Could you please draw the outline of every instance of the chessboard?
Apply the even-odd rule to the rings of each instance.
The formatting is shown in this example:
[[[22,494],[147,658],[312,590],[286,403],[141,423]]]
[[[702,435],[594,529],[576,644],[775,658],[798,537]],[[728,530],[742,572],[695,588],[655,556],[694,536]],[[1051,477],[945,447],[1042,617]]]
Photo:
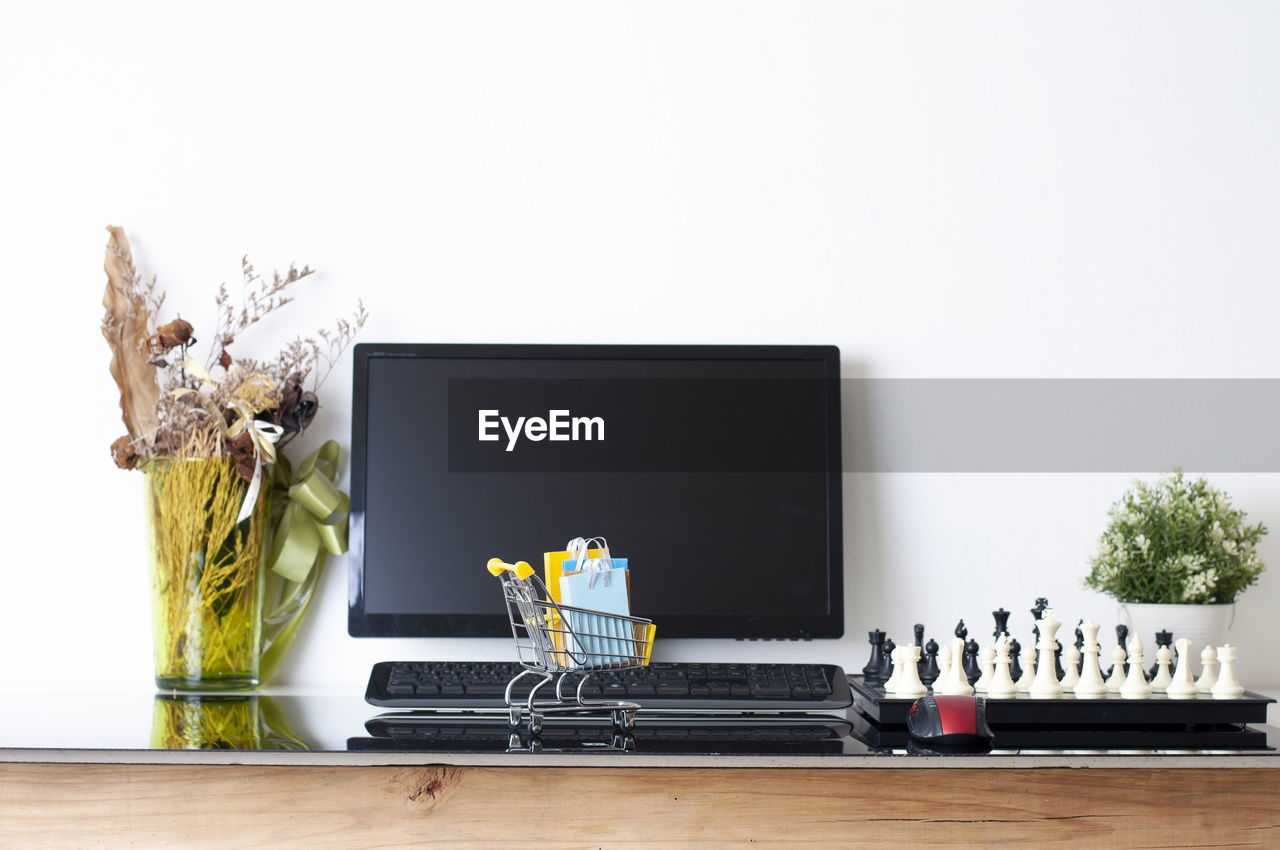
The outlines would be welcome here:
[[[1240,698],[1228,700],[1215,699],[1207,694],[1191,699],[1173,699],[1164,694],[1155,693],[1142,700],[1125,699],[1118,693],[1108,693],[1105,697],[1086,699],[1067,693],[1056,699],[1035,699],[1025,692],[1008,699],[986,699],[986,718],[993,729],[1022,725],[1049,726],[1053,725],[1130,726],[1180,726],[1265,724],[1267,719],[1267,706],[1277,700],[1246,690]],[[849,677],[855,709],[878,724],[905,727],[908,710],[917,699],[887,694],[881,684],[868,684],[861,675]]]

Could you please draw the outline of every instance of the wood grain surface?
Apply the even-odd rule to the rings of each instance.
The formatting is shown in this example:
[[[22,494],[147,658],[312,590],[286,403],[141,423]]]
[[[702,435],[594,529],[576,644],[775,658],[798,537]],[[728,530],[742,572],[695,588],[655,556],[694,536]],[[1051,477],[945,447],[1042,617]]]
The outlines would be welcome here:
[[[1280,769],[667,769],[101,765],[0,763],[0,847],[421,847],[640,848],[650,846],[742,847],[1014,846],[1092,848],[1280,847]]]

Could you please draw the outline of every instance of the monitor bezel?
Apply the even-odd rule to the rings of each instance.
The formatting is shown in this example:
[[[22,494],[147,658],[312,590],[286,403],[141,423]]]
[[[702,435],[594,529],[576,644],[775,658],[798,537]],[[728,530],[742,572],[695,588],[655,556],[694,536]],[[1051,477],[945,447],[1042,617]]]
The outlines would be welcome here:
[[[505,614],[405,614],[371,613],[364,611],[364,518],[366,493],[368,370],[370,361],[377,358],[489,359],[796,360],[820,361],[825,365],[827,406],[832,413],[827,419],[827,595],[829,607],[826,613],[746,615],[658,615],[659,635],[664,638],[758,639],[826,639],[844,636],[842,467],[839,349],[830,345],[628,345],[436,343],[362,343],[354,346],[351,422],[350,506],[348,568],[348,633],[354,637],[510,637],[510,624]]]

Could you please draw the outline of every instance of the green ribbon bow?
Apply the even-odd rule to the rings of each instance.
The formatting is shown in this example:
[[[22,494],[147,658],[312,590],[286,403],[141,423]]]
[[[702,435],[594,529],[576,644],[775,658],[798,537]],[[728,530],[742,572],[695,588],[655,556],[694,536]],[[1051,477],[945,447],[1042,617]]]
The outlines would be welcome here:
[[[282,453],[278,454],[272,472],[273,485],[278,498],[287,493],[287,503],[274,532],[268,564],[275,587],[268,586],[268,599],[280,600],[263,621],[263,637],[268,646],[260,662],[260,680],[265,681],[277,669],[294,638],[308,609],[328,555],[347,552],[349,497],[337,489],[332,480],[337,476],[339,444],[331,439],[306,458],[295,475],[288,460]]]

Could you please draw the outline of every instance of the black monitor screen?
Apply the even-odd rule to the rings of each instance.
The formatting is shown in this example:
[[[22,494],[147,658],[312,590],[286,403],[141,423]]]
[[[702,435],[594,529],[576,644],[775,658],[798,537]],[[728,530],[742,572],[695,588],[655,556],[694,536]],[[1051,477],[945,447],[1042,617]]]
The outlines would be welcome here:
[[[543,551],[560,550],[573,537],[604,536],[615,557],[628,557],[632,613],[655,621],[659,637],[756,638],[838,637],[843,633],[838,352],[834,347],[469,345],[361,344],[354,351],[349,632],[356,636],[509,636],[500,583],[483,568],[490,557],[528,561],[542,573]]]

